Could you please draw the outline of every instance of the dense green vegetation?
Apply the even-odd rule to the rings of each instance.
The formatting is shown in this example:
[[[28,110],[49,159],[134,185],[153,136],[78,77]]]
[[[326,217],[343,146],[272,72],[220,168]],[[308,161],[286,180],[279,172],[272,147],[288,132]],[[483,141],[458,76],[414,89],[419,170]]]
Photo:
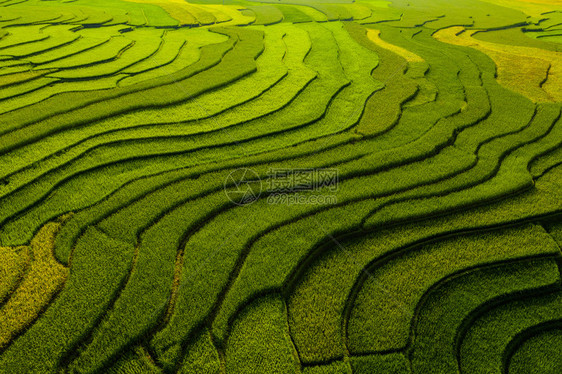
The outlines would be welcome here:
[[[0,0],[0,373],[301,373],[305,374],[438,373],[560,373],[562,317],[562,3],[558,0],[291,0]],[[281,187],[286,170],[307,175],[325,170],[338,171],[335,185],[306,189],[302,178],[287,191]],[[247,184],[259,187],[259,194],[245,205],[231,197]]]

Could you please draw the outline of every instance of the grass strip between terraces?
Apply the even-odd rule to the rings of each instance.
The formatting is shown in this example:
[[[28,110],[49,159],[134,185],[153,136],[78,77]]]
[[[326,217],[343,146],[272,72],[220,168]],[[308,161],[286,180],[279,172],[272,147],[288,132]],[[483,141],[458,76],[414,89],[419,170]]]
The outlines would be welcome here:
[[[49,63],[63,59],[68,56],[77,55],[81,53],[95,48],[111,40],[111,33],[107,33],[110,35],[95,35],[97,34],[90,35],[89,29],[84,29],[75,31],[80,37],[80,38],[68,45],[66,45],[62,48],[53,49],[37,55],[28,57],[26,60],[34,64],[39,65]]]
[[[224,63],[218,71],[209,70],[194,77],[197,82],[205,83],[198,89],[201,91],[212,88],[214,86],[224,84],[222,74],[222,70],[229,68],[229,74],[233,74],[234,77],[230,76],[230,79],[233,80],[238,78],[253,71],[254,67],[250,65],[244,60],[232,61],[230,58],[223,61]],[[261,46],[260,39],[261,33],[254,31],[251,33],[256,39],[247,39],[248,43],[245,47],[255,53],[259,52],[258,48]],[[177,95],[175,95],[177,100],[177,96],[186,96],[185,93],[176,90]],[[244,46],[241,46],[242,50],[240,52],[252,59],[252,54],[244,54]],[[170,100],[170,95],[163,97],[160,95],[156,95],[156,97],[162,97],[162,100]],[[214,79],[215,75],[221,78],[218,82]],[[194,93],[189,93],[187,96],[194,96]],[[14,132],[9,135],[14,135],[17,133]],[[231,56],[231,58],[236,58],[236,56]],[[194,81],[194,86],[198,86],[197,85]],[[235,66],[239,69],[234,69]]]
[[[34,69],[40,71],[43,69],[66,69],[79,68],[93,66],[111,61],[115,59],[125,51],[133,46],[134,41],[124,36],[112,36],[108,42],[78,54],[73,55],[51,62],[40,65]],[[57,73],[51,73],[52,76],[56,77]]]
[[[529,119],[533,118],[533,105],[522,97],[511,93],[497,84],[494,79],[492,70],[481,76],[488,91],[492,106],[492,113],[483,121],[462,131],[455,142],[455,146],[477,154],[481,160],[474,169],[464,175],[459,175],[437,188],[442,188],[447,185],[457,185],[462,180],[461,185],[471,180],[467,187],[474,186],[476,181],[485,181],[497,172],[497,167],[506,156],[516,148],[522,146],[527,142],[539,139],[549,132],[549,128],[544,127],[553,121],[546,121],[536,119],[537,126],[530,126]],[[542,106],[539,111],[540,116],[552,117],[556,120],[558,107]],[[508,120],[511,126],[484,126],[488,123],[506,123]],[[514,112],[512,105],[515,100],[519,101],[518,113]],[[519,183],[528,184],[527,177],[519,179]],[[522,188],[521,184],[517,186],[511,186],[505,190]],[[502,143],[506,146],[503,150],[497,145]],[[512,173],[511,180],[515,180],[516,173]],[[508,145],[508,139],[517,141]],[[416,209],[422,208],[421,203]],[[488,168],[488,174],[483,173]],[[412,191],[415,195],[418,192]]]
[[[498,67],[497,77],[499,83],[538,102],[553,101],[557,102],[562,100],[561,80],[562,72],[562,64],[560,63],[562,52],[557,52],[534,48],[518,46],[510,46],[481,41],[473,38],[474,31],[468,31],[461,27],[452,27],[452,28],[440,30],[433,35],[436,39],[445,42],[479,49],[491,57]]]
[[[479,164],[466,175],[487,169],[488,176],[481,179],[474,180],[462,188],[452,188],[446,192],[427,197],[418,196],[411,199],[407,198],[403,201],[396,201],[379,209],[365,220],[366,225],[377,225],[386,222],[397,222],[425,217],[429,214],[437,215],[453,209],[459,209],[483,204],[487,201],[492,201],[512,196],[533,187],[533,180],[528,170],[528,166],[535,158],[547,153],[560,146],[560,134],[562,130],[562,121],[555,105],[550,107],[542,107],[529,126],[502,137],[494,137],[479,150],[479,159],[488,161]],[[496,162],[484,152],[501,152]],[[448,183],[456,183],[455,178],[451,178],[437,188],[447,187]],[[461,180],[468,176],[460,174],[457,179]],[[550,120],[539,120],[544,115]]]
[[[221,361],[218,353],[213,343],[211,335],[209,334],[208,330],[203,330],[194,341],[190,345],[178,371],[179,374],[189,374],[193,373],[210,374],[215,374],[220,372],[221,368]],[[174,368],[170,367],[171,371]]]
[[[94,94],[63,94],[8,114],[0,115],[0,121],[2,128],[3,138],[17,136],[19,132],[13,128],[23,129],[27,136],[9,147],[10,150],[16,148],[21,145],[59,131],[79,126],[92,121],[139,108],[145,106],[160,106],[172,103],[180,98],[185,99],[185,93],[176,89],[178,84],[188,84],[189,78],[204,82],[209,81],[212,75],[217,74],[216,70],[224,69],[225,65],[229,65],[228,60],[238,58],[238,65],[243,61],[237,57],[244,55],[250,58],[259,53],[259,42],[253,38],[237,44],[239,33],[245,34],[249,33],[259,38],[255,31],[249,31],[221,29],[222,33],[230,36],[229,40],[215,45],[203,47],[199,61],[184,69],[159,79],[152,79],[128,88],[119,88]],[[146,92],[148,90],[159,99],[157,103],[151,100],[150,105],[146,104],[147,99]],[[224,62],[222,57],[236,45],[236,52]],[[258,49],[253,53],[245,54],[248,47]],[[11,125],[7,125],[1,118],[10,118]],[[200,84],[195,84],[191,86],[201,89]],[[58,103],[53,107],[53,102]],[[3,153],[9,149],[3,149]]]
[[[244,235],[249,235],[247,236],[251,237],[253,231],[254,231],[258,228],[254,228],[248,227],[248,230],[245,229],[244,232],[248,231],[248,234],[244,233]],[[182,322],[183,326],[186,322],[185,318],[177,318],[177,322],[173,322],[176,323]],[[209,243],[209,239],[206,239],[202,241],[202,245],[204,242],[205,248]],[[221,217],[219,222],[223,221],[228,222],[229,220],[227,217],[223,218]],[[205,236],[209,232],[207,228],[205,228]],[[173,328],[175,329],[169,329],[170,333],[171,332],[178,329]],[[189,328],[185,331],[187,332],[190,330]],[[181,330],[185,329],[185,327],[183,327]],[[285,216],[284,212],[282,216]],[[210,239],[214,241],[216,239]],[[187,245],[190,245],[189,241]],[[196,250],[200,252],[200,249]],[[190,252],[187,249],[186,252]],[[174,332],[176,334],[177,332],[178,331]],[[236,252],[230,251],[234,253]],[[268,220],[264,221],[267,222]],[[178,315],[181,315],[181,311],[180,314]],[[217,289],[220,290],[220,288]],[[262,226],[261,224],[260,227]],[[266,227],[265,225],[264,228]]]
[[[457,346],[457,353],[459,357],[459,366],[460,370],[472,373],[503,373],[507,364],[505,355],[511,342],[527,330],[536,327],[535,333],[541,331],[540,326],[548,327],[549,322],[561,323],[562,317],[562,292],[558,290],[547,295],[530,297],[504,304],[485,313],[479,318],[475,319],[466,334],[459,336],[460,342]]]
[[[312,18],[305,13],[299,9],[299,7],[287,5],[280,5],[276,6],[283,14],[283,18],[285,22],[299,23],[306,22],[311,22]]]
[[[258,6],[250,6],[246,8],[250,10],[255,13],[256,17],[255,24],[258,25],[269,25],[281,22],[283,21],[283,13],[278,9],[274,6],[264,5]]]
[[[29,44],[25,44],[2,49],[0,54],[3,55],[11,56],[16,59],[27,58],[31,56],[40,54],[61,48],[65,48],[79,38],[79,35],[73,31],[77,28],[75,25],[53,25],[40,30],[49,36],[49,38]]]
[[[242,89],[250,95],[257,95],[253,90],[266,90],[268,86],[273,85],[281,78],[285,68],[281,65],[281,55],[284,51],[280,34],[283,30],[268,29],[266,41],[266,50],[258,61],[258,71],[255,78],[260,80],[258,86],[252,77],[240,81],[226,88],[226,92],[211,93],[209,97],[202,97],[203,102],[208,99],[211,103],[221,99],[221,94],[233,94],[236,89]],[[27,223],[23,223],[24,217],[17,223],[9,226],[18,227],[15,231],[27,235],[30,228],[33,231],[28,225],[40,217],[42,211],[50,215],[55,211],[66,210],[69,202],[78,202],[75,199],[67,200],[66,191],[73,195],[77,180],[75,180],[71,183],[66,183],[58,188],[53,197],[48,205],[55,202],[54,211],[49,212],[50,208],[46,206],[39,206],[35,209],[29,212],[29,217],[34,216],[35,218]],[[75,204],[74,208],[69,206],[71,211],[78,207]],[[245,100],[244,95],[239,95],[240,99]],[[58,198],[60,196],[65,196],[60,202]],[[270,61],[270,59],[279,59],[279,61]],[[162,170],[162,163],[160,163],[159,170]],[[262,56],[266,60],[261,60]],[[293,35],[291,31],[289,35]],[[85,199],[81,198],[82,202]]]
[[[24,274],[28,271],[31,258],[29,248],[25,246],[18,247],[0,247],[0,306],[4,305],[5,300],[9,297],[22,281]]]
[[[142,253],[155,253],[154,250],[143,250],[143,244],[141,243],[138,272],[141,274],[147,271],[153,275],[156,269],[150,270],[155,264],[158,269],[161,274],[159,284],[166,289],[169,289],[170,280],[166,279],[172,275],[173,270],[162,265],[166,264],[173,264],[173,257],[175,256],[176,248],[181,244],[182,226],[177,225],[174,227],[165,222],[179,222],[173,215],[169,215],[143,234],[143,238],[146,238],[147,246],[152,247],[157,243],[161,243],[161,238],[167,237],[170,244],[166,245],[158,244],[161,249],[161,253],[158,257],[158,260],[152,259],[144,261]],[[142,325],[151,324],[155,323],[149,320],[149,316],[157,316],[156,311],[164,306],[167,300],[165,296],[169,291],[161,291],[153,293],[152,300],[153,304],[157,299],[161,306],[155,308],[153,312],[148,312],[146,308],[140,309],[134,312],[127,307],[132,303],[118,301],[118,305],[122,305],[127,306],[126,312],[122,311],[116,312],[116,316],[113,322],[110,322],[110,326],[118,323],[122,323],[124,314],[131,316],[135,313],[142,313],[137,317],[130,320],[139,327],[132,330],[137,330]],[[90,352],[97,352],[96,355],[90,354],[91,357],[97,357],[101,348],[107,349],[112,345],[117,345],[119,341],[114,338],[110,338],[111,334],[109,327],[105,333],[102,329],[99,333],[99,340],[94,340],[94,342],[100,341],[97,349],[94,345]],[[131,279],[136,281],[137,285],[131,282],[130,288],[123,293],[123,295],[130,295],[134,298],[138,298],[138,291],[143,288],[142,284],[147,277],[139,275],[138,278],[133,276]],[[221,200],[225,200],[224,195],[220,192],[212,199],[217,202],[213,204],[203,201],[200,202],[202,208],[201,213],[208,211],[208,207],[215,206],[219,207],[224,204],[218,204]],[[204,215],[199,218],[191,213],[190,220],[184,223],[194,222],[191,225],[197,225],[198,220],[202,219]],[[183,212],[186,208],[193,212],[193,204],[182,207]],[[116,226],[111,224],[107,226],[109,230]],[[147,295],[146,291],[142,291],[142,295]],[[106,343],[110,341],[112,342],[109,347]],[[161,234],[162,230],[166,230],[164,235]],[[166,250],[166,255],[163,254],[162,250]],[[227,275],[228,271],[222,273]],[[161,265],[156,265],[161,261]],[[171,229],[173,234],[169,233]],[[116,329],[120,331],[121,327]],[[125,340],[122,344],[126,344]]]
[[[167,30],[162,37],[163,43],[160,47],[157,53],[142,61],[138,62],[133,65],[123,70],[124,73],[137,74],[162,67],[169,64],[175,60],[182,49],[188,42],[188,36],[191,34],[185,29],[180,29],[176,30]]]
[[[100,64],[90,65],[86,67],[81,67],[77,69],[67,69],[53,73],[50,73],[46,76],[67,80],[82,80],[93,79],[116,74],[126,68],[147,59],[156,54],[161,45],[162,30],[136,30],[125,34],[125,38],[133,41],[133,45],[118,54],[113,60]]]
[[[174,273],[174,267],[177,250],[180,244],[183,226],[178,224],[177,216],[172,213],[161,219],[141,236],[138,251],[138,257],[127,282],[121,290],[120,294],[92,334],[88,344],[71,366],[81,371],[89,372],[103,369],[124,348],[147,333],[157,324],[166,311],[171,293]],[[189,206],[189,212],[185,207],[177,211],[178,215],[189,218],[185,225],[198,226],[207,212],[204,208],[208,206],[219,210],[225,197],[222,193],[210,201],[201,201],[202,208],[193,204]],[[161,233],[169,234],[166,241]],[[127,335],[123,335],[121,331],[128,331]]]
[[[562,327],[559,327],[548,330],[542,331],[524,341],[510,359],[507,369],[509,373],[520,374],[555,374],[562,371],[562,361],[559,353],[562,346]]]
[[[309,259],[305,262],[309,267],[302,270],[291,289],[291,297],[288,304],[292,333],[301,357],[316,361],[342,356],[344,352],[336,347],[344,345],[340,326],[345,326],[347,317],[342,321],[348,297],[356,292],[353,287],[362,284],[364,275],[362,269],[368,266],[372,260],[396,251],[403,247],[411,246],[417,243],[429,242],[456,232],[469,231],[529,219],[534,216],[552,214],[560,210],[560,202],[555,198],[561,189],[555,182],[562,170],[554,168],[535,184],[536,189],[521,196],[487,206],[432,219],[426,223],[412,223],[382,230],[378,233],[372,234],[372,239],[344,242],[345,251],[333,244],[313,261]],[[294,325],[298,320],[303,322]]]
[[[120,358],[113,363],[111,367],[107,368],[105,372],[109,374],[141,373],[159,374],[164,373],[151,359],[147,351],[141,346],[137,346],[124,353]]]
[[[50,369],[77,357],[70,367],[88,371],[102,370],[122,352],[162,327],[164,322],[174,321],[153,342],[157,356],[171,368],[179,362],[202,323],[214,320],[212,330],[220,350],[229,344],[230,328],[250,302],[262,294],[286,289],[301,264],[311,258],[317,246],[344,232],[357,230],[365,223],[371,228],[446,210],[451,211],[488,199],[503,198],[530,186],[532,181],[526,168],[531,160],[559,146],[559,127],[554,126],[559,107],[542,106],[532,115],[534,107],[515,95],[509,96],[518,108],[509,114],[510,106],[500,102],[506,91],[495,87],[488,63],[478,53],[466,52],[467,57],[458,61],[452,57],[463,48],[444,48],[443,60],[452,59],[446,64],[436,58],[436,45],[427,41],[428,32],[395,44],[422,57],[432,68],[426,72],[409,70],[408,74],[435,79],[439,95],[414,107],[405,108],[394,129],[379,138],[356,142],[356,149],[344,155],[357,161],[345,161],[341,195],[334,209],[317,212],[305,207],[290,210],[284,215],[258,201],[256,205],[272,218],[262,222],[263,226],[235,231],[226,248],[232,252],[203,266],[213,270],[195,268],[188,262],[216,244],[218,239],[207,234],[240,224],[242,215],[235,209],[225,209],[226,198],[217,192],[217,182],[210,179],[189,180],[142,198],[146,191],[170,183],[171,179],[164,177],[141,183],[133,196],[125,196],[120,187],[151,174],[213,161],[223,168],[232,158],[279,149],[348,129],[348,123],[340,120],[352,113],[352,125],[357,119],[351,101],[360,108],[377,86],[365,72],[377,63],[345,53],[345,48],[356,48],[342,36],[339,24],[332,23],[321,32],[312,25],[302,26],[319,40],[318,33],[332,34],[339,47],[342,77],[326,79],[324,73],[333,71],[319,65],[319,79],[293,91],[299,94],[284,110],[275,111],[270,117],[244,123],[222,134],[197,134],[187,137],[194,129],[182,129],[194,124],[175,123],[150,137],[149,133],[159,125],[148,121],[149,126],[113,133],[83,145],[68,160],[109,139],[112,143],[84,154],[75,164],[59,169],[38,182],[43,185],[30,185],[3,199],[1,204],[9,209],[3,218],[2,238],[6,243],[21,240],[52,215],[101,204],[94,217],[77,220],[62,252],[69,253],[75,239],[91,221],[111,216],[97,226],[112,238],[127,240],[130,246],[140,243],[133,272],[110,286],[115,297],[104,296],[101,308],[92,306],[77,308],[88,322],[74,331],[46,312],[50,322],[71,332],[69,342],[54,348],[52,341],[45,341],[46,348],[30,349],[26,333],[7,350],[9,359],[0,358],[0,368],[16,361],[15,357],[29,350],[32,358],[26,369],[41,370],[40,360]],[[181,263],[186,265],[182,272],[201,272],[202,281],[183,290],[181,282],[175,305],[174,281]],[[299,116],[298,109],[305,107],[320,92],[326,99],[312,117]],[[26,178],[36,173],[30,168],[4,187],[6,193],[24,185]],[[42,342],[46,329],[42,318],[27,331]],[[463,67],[472,58],[483,72],[482,81]],[[197,186],[194,201],[186,201],[184,186]],[[43,360],[41,349],[53,349],[55,360]],[[53,163],[40,166],[42,172],[57,164],[58,155],[51,152]],[[549,169],[541,181],[551,181],[558,169]],[[295,236],[303,238],[289,247],[283,238]],[[346,355],[344,344],[336,344],[335,355]],[[396,155],[394,161],[380,159],[384,151]],[[489,97],[493,113],[477,126],[478,120],[487,115]],[[104,197],[112,197],[117,190],[121,197],[105,205]],[[215,110],[227,116],[230,107],[217,105]],[[319,336],[317,346],[326,353],[324,336]],[[80,341],[84,345],[69,358],[67,351],[75,348]],[[229,90],[219,90],[206,97],[218,98]],[[444,165],[443,160],[455,154],[455,164]],[[335,332],[327,329],[330,338],[339,334],[340,325],[336,323]],[[421,175],[405,184],[402,175]],[[410,47],[417,44],[432,51],[425,53]],[[160,137],[169,129],[180,137]],[[388,165],[402,167],[378,175]],[[408,165],[416,157],[429,157],[425,161]],[[201,178],[222,177],[226,172],[196,177]],[[240,105],[239,118],[244,119],[246,105]],[[41,201],[50,191],[56,191],[53,199]],[[328,152],[315,161],[320,164],[328,159]],[[191,174],[185,170],[172,175],[185,177]],[[236,48],[245,41],[243,37],[232,43]],[[76,128],[76,139],[82,136],[80,123]],[[211,289],[211,296],[199,293],[204,288]],[[369,158],[360,158],[374,149],[378,150]],[[478,110],[468,112],[474,104],[482,103]],[[242,144],[230,144],[228,138],[240,140]],[[278,123],[289,123],[291,127],[280,129]],[[384,194],[391,191],[398,194],[387,199]],[[324,86],[334,89],[333,93],[321,91]],[[264,103],[268,91],[258,95]],[[394,43],[396,34],[390,33],[389,42]],[[203,126],[213,127],[211,117]],[[118,266],[125,268],[126,255]],[[454,147],[446,147],[452,140],[457,140]],[[255,222],[262,221],[262,215],[255,215]],[[317,233],[319,224],[328,228]],[[167,205],[150,205],[165,200]],[[290,74],[272,88],[279,87]],[[400,136],[408,128],[407,138]],[[472,126],[473,131],[459,131]],[[394,184],[384,184],[386,177]],[[213,168],[202,167],[202,173]],[[419,183],[412,191],[405,190]],[[386,203],[389,209],[379,210]],[[327,361],[333,357],[319,356]]]
[[[215,115],[217,117],[197,122],[198,128],[173,123],[168,125],[157,123],[162,122],[160,110],[146,110],[102,121],[95,125],[50,137],[24,149],[15,151],[11,154],[21,154],[25,162],[18,166],[24,166],[30,162],[34,162],[47,155],[43,150],[48,149],[55,153],[69,146],[68,141],[74,141],[83,142],[89,136],[101,132],[113,130],[105,139],[92,139],[74,150],[67,149],[61,157],[37,163],[39,170],[52,168],[67,160],[78,152],[82,153],[89,148],[109,140],[125,140],[129,138],[145,138],[152,135],[179,135],[199,132],[206,128],[216,130],[219,123],[225,126],[250,119],[248,116],[254,114],[255,118],[277,108],[285,106],[291,96],[279,100],[279,94],[294,95],[312,78],[310,70],[304,69],[296,73],[292,74],[271,92],[267,91],[263,100],[231,112],[220,115],[234,101],[225,99],[224,94],[232,94],[232,87],[244,88],[251,97],[259,92],[262,83],[271,82],[270,75],[279,75],[268,67],[264,67],[268,62],[259,60],[257,76],[265,80],[254,86],[252,78],[244,80],[242,85],[230,85],[226,91],[219,91],[203,95],[198,102],[192,101],[161,110],[168,114],[171,121],[196,120],[202,116],[207,117]],[[302,57],[307,52],[306,35],[296,29],[290,32],[283,40],[290,45],[289,56],[284,59],[288,67],[293,68],[302,67]],[[136,125],[140,128],[121,133],[113,134],[117,128]],[[298,41],[304,44],[297,51],[293,49]],[[241,102],[248,100],[248,96],[241,95]],[[208,109],[202,110],[198,103],[203,103]],[[272,51],[266,51],[264,58],[272,55]],[[14,178],[10,178],[13,185],[17,184]],[[154,125],[146,125],[147,122],[155,122]],[[15,170],[17,166],[3,171]],[[53,166],[49,161],[57,161]],[[270,102],[273,107],[269,108]],[[267,72],[267,76],[262,75]]]
[[[529,169],[531,174],[534,178],[543,174],[547,170],[556,165],[562,163],[562,148],[556,148],[551,151],[534,160],[531,164]]]
[[[70,275],[63,289],[55,300],[36,322],[7,348],[0,357],[0,371],[16,373],[21,372],[51,372],[56,370],[69,350],[74,348],[102,315],[114,296],[116,291],[126,278],[131,266],[133,247],[110,238],[94,227],[90,227],[76,246],[70,269]]]
[[[53,254],[56,233],[59,231],[61,223],[53,222],[45,225],[37,234],[30,244],[30,260],[29,269],[24,276],[18,287],[2,305],[0,311],[0,350],[4,349],[12,339],[33,322],[46,307],[52,298],[61,288],[69,273],[68,269],[56,261]]]
[[[242,374],[251,374],[259,372],[264,372],[276,374],[300,373],[300,364],[296,358],[288,331],[285,305],[281,297],[272,296],[260,299],[249,305],[234,323],[232,335],[228,339],[225,350],[225,366],[227,372],[234,372]]]
[[[3,91],[7,87],[24,83],[38,78],[43,76],[47,72],[41,72],[29,71],[27,72],[23,72],[10,75],[3,76],[0,80],[0,87]]]
[[[16,85],[10,86],[1,90],[0,95],[0,100],[6,100],[13,99],[25,94],[39,90],[56,82],[56,79],[48,78],[41,78],[29,81]]]
[[[365,281],[354,300],[348,325],[348,346],[351,354],[361,354],[402,349],[407,346],[410,336],[410,330],[416,307],[426,292],[436,283],[442,279],[467,268],[472,268],[501,261],[540,255],[557,255],[558,249],[552,240],[541,227],[529,225],[523,228],[510,229],[496,232],[459,237],[410,251],[401,256],[375,263],[368,271],[370,275]],[[550,277],[548,281],[553,283],[558,279]]]
[[[27,25],[23,27],[11,28],[9,34],[0,40],[0,54],[4,56],[4,50],[8,48],[20,45],[29,44],[35,42],[47,40],[49,36],[45,34],[41,33],[41,29],[45,27],[44,25]]]
[[[469,320],[468,316],[478,310],[483,310],[511,298],[519,297],[525,293],[534,292],[542,289],[559,287],[560,277],[556,261],[550,260],[527,260],[481,268],[470,272],[460,274],[434,286],[418,308],[418,312],[412,333],[414,339],[411,352],[413,373],[425,373],[429,371],[437,373],[449,373],[458,369],[457,357],[453,348],[457,344],[456,339],[460,334],[463,328],[469,328]]]
[[[303,330],[301,329],[299,330],[298,328],[297,331]],[[322,357],[321,355],[320,357]],[[313,344],[314,346],[314,343]]]
[[[114,221],[114,223],[109,224],[105,225],[105,230],[114,231],[115,235],[119,237],[128,237],[123,235],[126,233],[122,231],[115,231],[119,226],[121,226],[128,231],[132,228],[137,227],[137,224],[133,224],[131,227],[131,220],[130,222],[131,217],[135,217],[130,214],[126,212],[121,212],[122,217],[128,217],[128,224],[124,226],[119,223],[119,221]],[[183,191],[185,190],[185,187],[178,187],[173,188],[172,190]],[[165,199],[168,195],[162,190],[161,196]],[[151,203],[150,206],[161,206],[161,203]],[[139,208],[131,207],[131,211],[134,211]],[[219,178],[221,180],[225,179],[224,178]],[[192,187],[188,189],[194,189]]]
[[[120,204],[125,204],[136,196],[139,196],[139,192],[146,191],[146,189],[153,189],[160,184],[165,183],[170,183],[176,180],[181,180],[182,176],[194,175],[195,176],[207,169],[200,169],[198,170],[184,170],[180,169],[172,173],[163,174],[155,178],[144,180],[139,180],[130,186],[131,188],[122,192],[122,194],[118,194],[105,202],[100,206],[101,210],[96,207],[88,211],[75,215],[69,224],[65,225],[61,237],[69,237],[65,232],[73,232],[83,224],[85,225],[96,217],[103,217],[105,211],[112,210]],[[65,253],[63,256],[66,263],[68,254],[66,245],[59,246],[58,254]],[[304,149],[294,148],[296,156],[307,147],[299,147]],[[223,180],[226,176],[210,177],[214,180]],[[269,159],[269,157],[262,156],[257,159]],[[235,161],[234,165],[240,165],[240,161]],[[84,222],[77,225],[73,225],[78,222]],[[74,233],[69,238],[75,238]],[[281,155],[282,158],[290,155]],[[73,227],[73,229],[68,230],[69,227]],[[278,155],[272,158],[279,157],[280,156]],[[156,180],[152,183],[152,179]],[[305,153],[310,151],[306,150]],[[65,248],[63,251],[61,248]],[[82,219],[77,218],[82,217]]]
[[[161,165],[163,164],[159,163],[159,167],[161,171],[162,166]],[[257,123],[256,124],[257,126]]]
[[[51,84],[47,85],[36,90],[30,91],[18,96],[15,96],[2,102],[0,112],[5,113],[14,110],[23,108],[32,105],[61,93],[73,93],[78,94],[85,91],[90,92],[115,88],[118,82],[126,76],[119,74],[118,75],[101,78],[91,81],[86,85],[80,81],[74,81],[66,82],[53,78],[45,78],[44,80],[48,79],[52,80]]]
[[[353,23],[346,23],[346,29],[355,40],[360,44],[374,50],[380,57],[380,64],[373,72],[373,78],[385,83],[385,88],[371,96],[367,102],[361,120],[355,130],[358,133],[368,135],[376,135],[381,134],[387,131],[398,121],[401,109],[400,107],[403,102],[414,95],[416,91],[416,85],[403,75],[407,64],[401,57],[382,48],[377,45],[370,42],[372,34],[377,32],[369,30],[368,31]]]

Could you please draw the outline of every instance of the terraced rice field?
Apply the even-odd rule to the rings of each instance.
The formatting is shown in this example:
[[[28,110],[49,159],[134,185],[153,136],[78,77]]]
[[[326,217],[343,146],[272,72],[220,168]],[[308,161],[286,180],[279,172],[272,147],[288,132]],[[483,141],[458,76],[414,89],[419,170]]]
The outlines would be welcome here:
[[[199,374],[544,373],[562,373],[562,0],[264,0],[0,0],[0,373],[192,373]]]

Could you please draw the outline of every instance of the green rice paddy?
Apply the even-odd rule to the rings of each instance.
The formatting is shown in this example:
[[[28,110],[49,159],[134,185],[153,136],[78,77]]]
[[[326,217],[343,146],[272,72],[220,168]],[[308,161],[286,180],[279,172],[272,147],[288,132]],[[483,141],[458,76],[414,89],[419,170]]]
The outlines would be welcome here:
[[[0,373],[368,374],[485,373],[562,373],[562,0],[193,0],[0,0]]]

